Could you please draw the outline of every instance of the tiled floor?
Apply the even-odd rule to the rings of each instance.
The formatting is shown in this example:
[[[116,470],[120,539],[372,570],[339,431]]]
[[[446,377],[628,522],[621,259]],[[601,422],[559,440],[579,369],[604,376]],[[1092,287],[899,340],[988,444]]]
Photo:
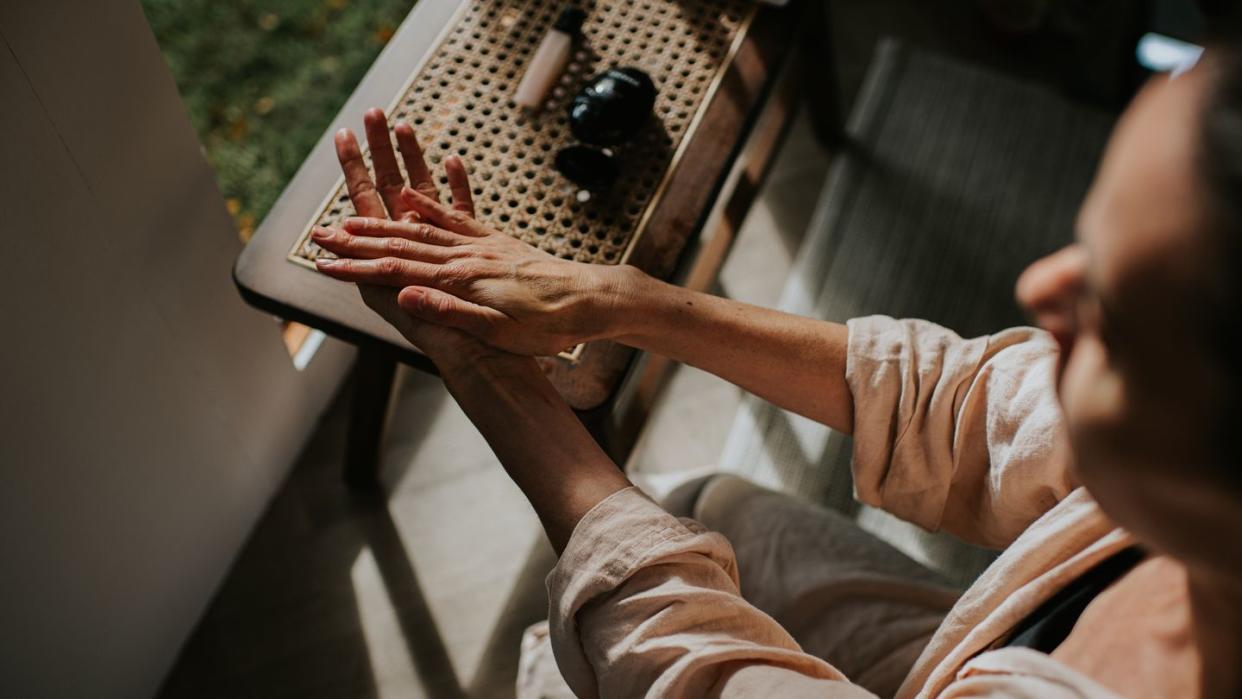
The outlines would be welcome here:
[[[413,371],[401,371],[383,454],[387,501],[351,497],[338,480],[346,417],[345,401],[338,399],[251,539],[164,687],[164,697],[392,696],[501,697],[512,694],[521,631],[547,613],[542,579],[554,560],[533,513],[481,438],[435,378]],[[774,303],[825,173],[827,161],[803,119],[797,120],[721,275],[722,292],[755,303]],[[665,471],[711,464],[718,455],[740,396],[738,389],[710,375],[685,367],[676,369],[632,463],[641,471]]]
[[[720,274],[717,293],[756,305],[775,306],[826,176],[829,157],[814,139],[805,116],[801,114],[790,130],[761,192],[743,225],[736,243]],[[719,456],[742,394],[741,389],[712,375],[688,366],[676,367],[629,464],[630,472],[659,473],[714,465]]]

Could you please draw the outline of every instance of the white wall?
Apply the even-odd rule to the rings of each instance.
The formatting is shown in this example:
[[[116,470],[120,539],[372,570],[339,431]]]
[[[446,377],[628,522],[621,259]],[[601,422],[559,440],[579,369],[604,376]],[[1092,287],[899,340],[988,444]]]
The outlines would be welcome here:
[[[0,291],[0,696],[142,697],[152,695],[250,529],[289,466],[352,358],[348,348],[329,341],[304,373],[294,371],[272,319],[244,306],[231,284],[230,269],[240,245],[137,0],[3,0],[0,4]]]

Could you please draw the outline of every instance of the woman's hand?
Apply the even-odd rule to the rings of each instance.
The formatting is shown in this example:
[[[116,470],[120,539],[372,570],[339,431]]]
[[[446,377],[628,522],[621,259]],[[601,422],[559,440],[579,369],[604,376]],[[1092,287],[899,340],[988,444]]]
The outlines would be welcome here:
[[[375,109],[365,114],[366,131],[376,175],[373,181],[352,132],[343,129],[336,137],[337,151],[354,207],[368,226],[382,226],[387,238],[367,237],[365,241],[390,247],[356,249],[338,241],[349,235],[338,230],[325,236],[321,229],[314,239],[346,259],[317,261],[319,269],[333,277],[358,282],[364,300],[437,364],[449,390],[535,508],[555,548],[562,551],[580,517],[605,498],[630,484],[588,433],[540,369],[535,359],[499,350],[462,331],[441,323],[439,313],[407,313],[406,308],[422,309],[421,301],[412,303],[410,298],[435,293],[440,300],[455,298],[431,287],[402,292],[404,301],[399,307],[396,287],[407,287],[404,265],[446,266],[396,252],[440,252],[440,259],[464,240],[482,250],[483,227],[474,224],[470,190],[461,161],[451,156],[444,164],[453,202],[451,208],[438,205],[435,188],[411,128],[398,124],[395,134],[413,187],[406,187],[397,164],[383,111]],[[514,247],[498,243],[488,249],[520,266]],[[452,227],[452,231],[423,222],[424,214],[435,219],[431,223]],[[551,432],[557,439],[541,438]]]
[[[454,193],[454,208],[445,207],[423,191],[407,187],[395,193],[398,210],[414,213],[419,222],[360,217],[347,220],[342,229],[319,229],[313,240],[342,259],[320,269],[338,279],[402,289],[397,298],[400,307],[416,319],[461,330],[506,351],[530,355],[551,355],[582,342],[609,336],[620,331],[622,314],[634,277],[642,274],[633,268],[585,264],[560,259],[474,220],[468,207],[457,206],[459,190],[469,202],[469,183],[459,161],[447,168]]]
[[[436,201],[437,191],[413,131],[407,124],[398,124],[394,129],[399,149],[411,181],[408,188],[400,171],[390,138],[387,120],[382,110],[372,108],[364,117],[365,130],[375,170],[374,181],[364,160],[356,138],[349,129],[342,129],[335,137],[336,149],[351,200],[358,214],[374,221],[387,221],[389,217],[407,227],[420,219],[419,212],[406,204],[402,190],[417,191],[428,201]],[[396,328],[431,359],[443,372],[450,367],[478,366],[491,360],[502,360],[506,355],[453,328],[420,321],[402,310],[397,301],[397,292],[390,285],[376,284],[367,279],[356,279],[364,302]],[[466,220],[473,216],[473,205],[463,163],[454,156],[446,160],[445,167],[452,198],[452,207],[442,209]],[[332,276],[334,267],[339,261],[322,259],[317,262],[319,269]]]

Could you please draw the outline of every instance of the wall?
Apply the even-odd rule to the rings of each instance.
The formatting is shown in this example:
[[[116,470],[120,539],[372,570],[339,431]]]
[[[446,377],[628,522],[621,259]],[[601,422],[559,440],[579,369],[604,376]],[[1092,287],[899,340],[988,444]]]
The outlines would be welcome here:
[[[0,205],[4,246],[0,288],[0,696],[152,696],[245,537],[290,465],[351,360],[350,349],[330,341],[302,374],[293,369],[272,319],[242,305],[229,274],[240,244],[138,3],[126,0],[0,2]]]

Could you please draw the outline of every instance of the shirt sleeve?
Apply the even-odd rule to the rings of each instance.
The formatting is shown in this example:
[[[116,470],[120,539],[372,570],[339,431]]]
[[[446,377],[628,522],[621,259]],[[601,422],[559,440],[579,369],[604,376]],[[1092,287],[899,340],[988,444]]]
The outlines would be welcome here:
[[[944,529],[967,541],[984,546],[1004,547],[1075,488],[1068,466],[1069,450],[1055,388],[1058,347],[1048,334],[1033,328],[1014,328],[994,335],[966,340],[930,322],[873,316],[850,321],[846,377],[854,398],[854,478],[857,498],[932,531]]]
[[[671,516],[634,487],[604,499],[579,522],[558,564],[548,576],[551,641],[559,669],[578,697],[710,697],[772,696],[793,697],[872,697],[868,691],[847,682],[845,677],[828,663],[802,652],[795,640],[771,618],[740,597],[736,563],[730,543],[720,534],[709,532],[696,522]]]

